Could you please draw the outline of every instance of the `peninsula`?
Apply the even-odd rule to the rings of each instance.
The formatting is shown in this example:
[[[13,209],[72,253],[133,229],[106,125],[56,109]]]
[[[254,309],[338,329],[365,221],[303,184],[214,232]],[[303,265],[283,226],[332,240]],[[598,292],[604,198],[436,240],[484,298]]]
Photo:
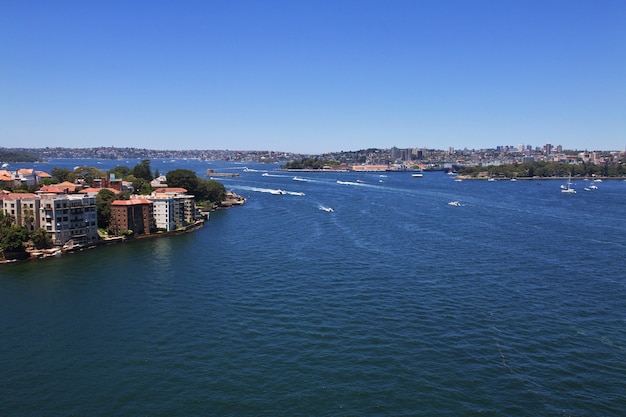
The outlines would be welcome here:
[[[118,166],[106,172],[90,167],[77,167],[73,170],[54,168],[49,173],[32,169],[0,170],[0,262],[7,262],[19,259],[53,256],[101,244],[184,233],[201,227],[208,218],[210,211],[243,204],[246,200],[232,192],[227,192],[223,184],[216,181],[198,178],[193,171],[182,169],[173,170],[164,175],[152,171],[149,160],[143,160],[133,168]]]

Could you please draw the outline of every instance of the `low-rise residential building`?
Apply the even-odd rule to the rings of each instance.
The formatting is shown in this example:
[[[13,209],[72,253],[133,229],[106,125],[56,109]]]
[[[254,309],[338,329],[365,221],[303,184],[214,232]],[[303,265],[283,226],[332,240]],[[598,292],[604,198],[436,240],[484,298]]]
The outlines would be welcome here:
[[[32,232],[40,227],[40,218],[39,214],[40,204],[40,199],[37,194],[25,193],[9,193],[0,195],[0,208],[5,214],[10,216],[14,219],[16,224],[27,228],[29,232]]]
[[[111,216],[110,229],[115,234],[120,234],[127,231],[131,231],[136,235],[149,235],[155,228],[153,213],[153,202],[143,198],[134,198],[129,200],[117,200],[112,202],[111,207]]]

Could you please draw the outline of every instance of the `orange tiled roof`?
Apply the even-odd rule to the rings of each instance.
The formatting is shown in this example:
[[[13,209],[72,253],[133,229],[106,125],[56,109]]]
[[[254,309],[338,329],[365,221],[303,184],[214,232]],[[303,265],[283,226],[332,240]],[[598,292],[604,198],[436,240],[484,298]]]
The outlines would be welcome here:
[[[45,186],[45,185],[41,187],[39,191],[41,192],[48,193],[55,193],[59,194],[60,193],[64,193],[69,191],[69,188],[65,186],[61,186],[60,184],[53,184],[55,185]],[[74,190],[72,187],[72,191]]]
[[[36,194],[30,193],[11,193],[7,194],[3,194],[2,199],[7,200],[14,200],[29,199],[38,198],[40,197]]]
[[[88,187],[90,188],[85,188],[80,190],[79,193],[87,194],[90,193],[97,193],[102,190],[106,189],[111,191],[116,194],[118,194],[121,192],[112,188],[108,188],[104,187],[102,188],[98,188]]]
[[[152,202],[146,199],[133,199],[129,200],[116,200],[112,202],[112,205],[119,206],[140,205],[148,204],[152,204]]]
[[[164,188],[159,188],[159,192],[164,193],[186,193],[187,191],[187,190],[183,188],[171,187],[166,187]]]

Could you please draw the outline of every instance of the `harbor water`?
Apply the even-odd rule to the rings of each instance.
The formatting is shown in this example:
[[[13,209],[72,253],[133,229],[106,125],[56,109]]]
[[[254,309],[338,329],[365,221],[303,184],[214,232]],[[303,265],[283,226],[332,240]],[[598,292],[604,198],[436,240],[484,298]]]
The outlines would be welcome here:
[[[626,182],[618,180],[600,182],[597,189],[585,190],[590,181],[574,180],[575,195],[560,192],[561,181],[458,181],[442,172],[428,172],[416,179],[408,172],[371,173],[283,172],[275,165],[171,160],[151,162],[162,174],[177,168],[191,169],[203,178],[208,168],[241,175],[217,179],[248,201],[242,206],[213,213],[204,228],[182,235],[101,247],[55,258],[0,266],[0,416],[193,416],[216,415],[245,416],[432,416],[486,415],[501,416],[622,416],[626,411]],[[138,161],[59,160],[37,165],[42,170],[86,164],[106,169],[119,165],[134,166]]]

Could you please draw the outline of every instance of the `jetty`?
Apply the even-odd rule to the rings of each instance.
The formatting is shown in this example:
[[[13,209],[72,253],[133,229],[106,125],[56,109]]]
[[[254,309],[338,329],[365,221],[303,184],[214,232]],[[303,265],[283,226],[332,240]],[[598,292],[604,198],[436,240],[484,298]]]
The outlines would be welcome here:
[[[211,177],[238,177],[241,175],[238,173],[225,173],[215,172],[213,169],[209,168],[208,170],[207,168],[206,176]]]

